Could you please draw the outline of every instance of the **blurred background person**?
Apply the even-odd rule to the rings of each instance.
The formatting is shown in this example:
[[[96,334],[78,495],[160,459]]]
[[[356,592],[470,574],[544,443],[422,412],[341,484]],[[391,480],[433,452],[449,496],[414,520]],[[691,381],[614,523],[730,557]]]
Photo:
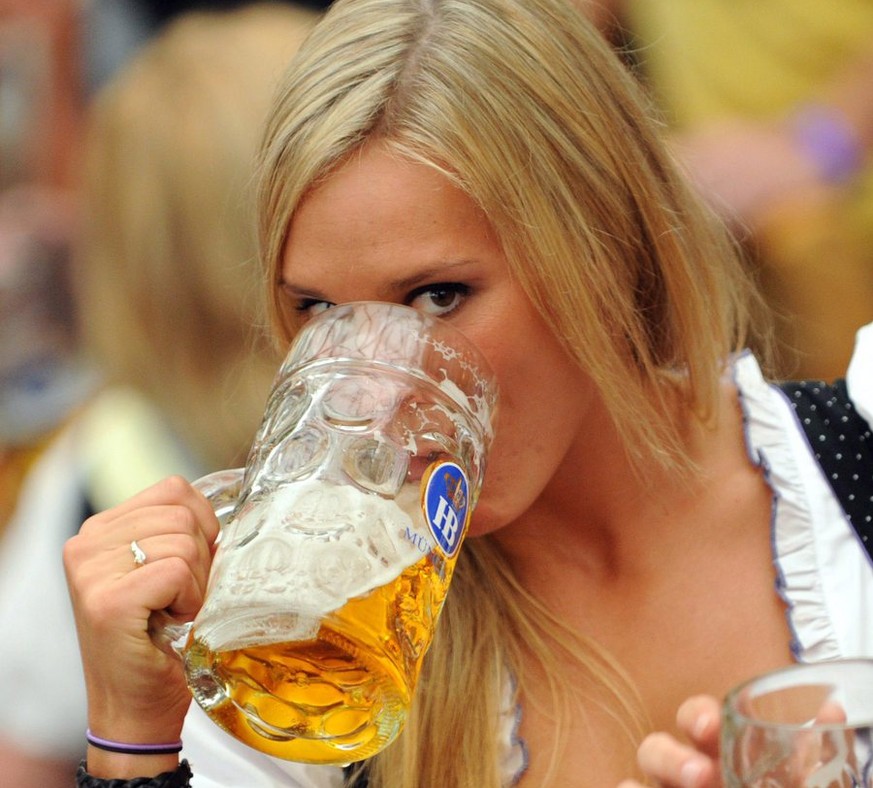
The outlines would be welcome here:
[[[0,544],[22,482],[34,461],[72,410],[93,391],[94,378],[79,356],[69,278],[69,236],[72,222],[61,196],[43,185],[29,184],[14,186],[0,196]]]
[[[88,384],[74,410],[30,465],[18,491],[0,547],[0,656],[7,692],[0,715],[0,770],[4,784],[37,788],[70,785],[82,753],[86,716],[78,652],[61,563],[61,547],[89,512],[107,508],[167,474],[180,473],[191,479],[210,471],[242,464],[261,415],[267,390],[280,359],[262,337],[257,296],[254,229],[248,192],[254,169],[254,154],[274,84],[317,14],[289,4],[255,4],[231,11],[184,13],[147,42],[97,95],[87,114],[71,281]]]
[[[670,126],[674,151],[710,204],[734,225],[781,320],[779,327],[786,375],[830,379],[845,371],[856,327],[873,318],[873,90],[873,4],[867,0],[759,0],[750,4],[731,0],[577,0],[638,69]]]
[[[78,359],[69,288],[69,246],[73,223],[72,172],[81,113],[80,71],[76,43],[76,3],[71,0],[0,0],[0,540],[22,482],[31,464],[73,407],[89,392],[88,376]]]
[[[208,11],[229,10],[250,4],[254,0],[73,0],[80,9],[78,28],[83,47],[81,59],[83,88],[88,92],[95,90],[138,48],[177,17],[193,11]],[[289,2],[296,6],[316,11],[324,10],[330,4],[330,0],[272,0],[276,2]],[[43,0],[43,2],[68,3],[71,0]],[[8,0],[0,0],[1,7]],[[11,0],[19,3],[25,0]]]

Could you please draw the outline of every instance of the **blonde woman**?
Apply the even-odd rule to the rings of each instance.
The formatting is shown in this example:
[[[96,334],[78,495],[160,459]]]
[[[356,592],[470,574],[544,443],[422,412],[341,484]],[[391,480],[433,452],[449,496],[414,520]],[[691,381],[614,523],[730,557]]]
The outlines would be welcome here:
[[[180,667],[153,647],[146,634],[149,613],[167,606],[181,618],[194,616],[202,598],[217,523],[206,502],[185,483],[173,478],[88,521],[65,553],[89,691],[91,733],[124,744],[185,741],[184,754],[119,755],[91,745],[79,784],[157,776],[154,785],[185,785],[193,764],[199,786],[340,786],[346,783],[391,788],[617,785],[623,778],[653,776],[669,785],[703,785],[714,776],[714,761],[690,748],[669,763],[636,765],[636,747],[654,729],[680,735],[673,717],[683,698],[702,692],[718,696],[744,677],[794,660],[873,652],[872,629],[857,601],[873,588],[869,559],[858,539],[835,539],[834,563],[843,569],[846,616],[832,621],[823,600],[809,593],[810,573],[821,588],[833,588],[833,576],[808,555],[817,533],[854,534],[781,390],[767,384],[747,346],[757,299],[722,228],[696,202],[668,159],[633,80],[571,4],[558,0],[337,0],[296,56],[273,108],[263,145],[260,197],[261,250],[276,333],[286,343],[301,323],[334,304],[376,299],[405,304],[450,321],[478,345],[495,370],[502,394],[499,424],[483,491],[407,726],[394,745],[350,773],[274,760],[232,742],[190,705]],[[871,380],[853,374],[851,392],[869,415]],[[135,570],[129,547],[134,537],[149,558]],[[826,393],[844,408],[844,390]]]

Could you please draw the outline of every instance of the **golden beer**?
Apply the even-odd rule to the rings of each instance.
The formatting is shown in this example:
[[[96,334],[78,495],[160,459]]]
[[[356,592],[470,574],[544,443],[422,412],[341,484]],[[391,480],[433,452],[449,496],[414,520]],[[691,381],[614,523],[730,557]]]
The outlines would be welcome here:
[[[238,650],[211,652],[197,637],[196,626],[186,653],[187,672],[193,695],[214,721],[245,743],[274,757],[311,763],[346,764],[371,757],[394,739],[406,720],[412,694],[449,583],[454,563],[432,551],[389,583],[325,616],[315,639],[243,648]],[[197,677],[207,677],[204,690]]]

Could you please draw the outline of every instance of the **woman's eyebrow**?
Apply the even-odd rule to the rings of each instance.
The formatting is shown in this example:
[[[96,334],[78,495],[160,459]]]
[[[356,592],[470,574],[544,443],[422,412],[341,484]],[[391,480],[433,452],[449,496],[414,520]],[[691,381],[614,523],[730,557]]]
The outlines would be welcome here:
[[[300,286],[288,281],[283,276],[279,281],[279,286],[283,291],[296,297],[324,301],[328,300],[324,294],[317,290],[312,289]]]
[[[426,269],[422,269],[408,276],[392,282],[391,286],[397,290],[407,290],[427,281],[438,283],[457,274],[458,269],[466,267],[476,262],[475,258],[464,258],[446,261],[440,261]]]
[[[459,270],[478,262],[475,258],[462,258],[445,261],[438,261],[407,276],[391,280],[386,285],[385,292],[395,293],[408,291],[425,282],[432,282],[437,283],[456,276]],[[298,297],[329,301],[323,292],[315,288],[297,284],[283,277],[279,281],[279,286]]]

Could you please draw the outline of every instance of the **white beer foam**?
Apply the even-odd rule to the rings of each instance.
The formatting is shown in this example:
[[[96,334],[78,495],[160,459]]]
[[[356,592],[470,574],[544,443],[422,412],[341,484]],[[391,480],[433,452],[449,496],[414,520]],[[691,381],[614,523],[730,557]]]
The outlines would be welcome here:
[[[273,642],[315,638],[321,619],[352,600],[390,582],[419,560],[434,546],[420,510],[417,488],[413,485],[403,491],[406,506],[354,488],[315,479],[285,485],[264,501],[244,506],[237,519],[228,524],[222,537],[223,546],[213,568],[208,601],[195,622],[196,635],[215,651]],[[255,632],[247,634],[254,621]]]

